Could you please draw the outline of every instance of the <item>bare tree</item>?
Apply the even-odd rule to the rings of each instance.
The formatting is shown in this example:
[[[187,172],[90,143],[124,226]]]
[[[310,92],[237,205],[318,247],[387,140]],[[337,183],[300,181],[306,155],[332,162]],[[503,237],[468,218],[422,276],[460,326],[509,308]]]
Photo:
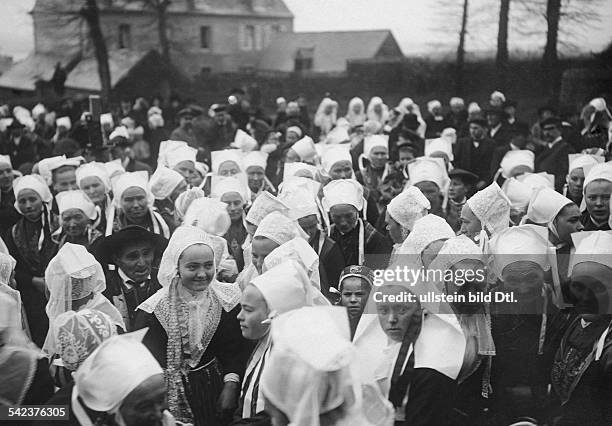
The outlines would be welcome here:
[[[583,40],[584,29],[597,27],[601,20],[601,11],[605,9],[603,0],[516,0],[520,7],[518,12],[521,16],[522,25],[530,30],[519,32],[523,35],[534,37],[545,34],[546,41],[542,58],[543,82],[547,88],[553,102],[558,100],[561,76],[561,70],[559,62],[559,49],[561,48],[567,52],[576,51]],[[539,32],[534,28],[543,28]]]
[[[99,9],[96,0],[86,0],[85,4],[81,9],[80,13],[86,21],[89,27],[89,33],[94,49],[98,67],[98,71],[101,88],[101,99],[103,105],[108,105],[110,99],[111,89],[111,75],[108,60],[108,53],[105,40],[100,25]]]
[[[506,77],[509,59],[508,39],[510,12],[510,0],[501,0],[500,4],[497,43],[496,66],[498,77],[498,85],[500,89],[505,89]]]
[[[461,28],[459,34],[459,41],[457,49],[456,58],[455,85],[455,89],[459,95],[463,93],[463,79],[465,60],[465,41],[467,33],[467,28],[469,4],[469,0],[463,0],[463,7],[461,23]]]
[[[171,64],[170,42],[167,29],[168,27],[167,14],[167,10],[171,2],[170,0],[144,0],[146,5],[152,7],[155,11],[157,20],[159,44],[162,58],[167,65]]]
[[[462,94],[464,89],[464,73],[466,53],[466,39],[468,34],[469,8],[469,0],[438,0],[436,4],[436,10],[441,16],[436,22],[435,30],[440,32],[446,35],[450,32],[457,32],[459,36],[455,56],[455,64],[454,89],[457,94]],[[439,26],[440,22],[447,22],[450,24]]]

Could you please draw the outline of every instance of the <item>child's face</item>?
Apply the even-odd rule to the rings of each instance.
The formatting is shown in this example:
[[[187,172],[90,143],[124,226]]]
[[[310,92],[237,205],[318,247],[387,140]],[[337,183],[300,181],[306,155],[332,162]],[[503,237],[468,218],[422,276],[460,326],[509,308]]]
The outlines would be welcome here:
[[[468,192],[468,186],[458,178],[452,178],[449,188],[448,194],[450,199],[458,202],[462,201]]]
[[[410,150],[400,150],[398,156],[399,154],[399,161],[401,165],[405,167],[407,164],[415,158],[414,153]]]

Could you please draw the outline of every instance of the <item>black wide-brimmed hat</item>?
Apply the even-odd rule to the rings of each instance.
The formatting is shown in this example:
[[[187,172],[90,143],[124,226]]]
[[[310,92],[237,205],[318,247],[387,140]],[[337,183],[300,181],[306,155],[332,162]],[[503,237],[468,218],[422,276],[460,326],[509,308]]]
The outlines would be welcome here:
[[[139,244],[146,242],[151,244],[155,250],[156,256],[161,255],[167,246],[168,240],[162,236],[151,232],[140,226],[132,225],[124,228],[106,237],[102,238],[94,244],[93,251],[95,256],[101,263],[110,264],[115,264],[113,259],[114,255],[118,255],[124,248],[130,245]]]
[[[468,185],[475,185],[479,179],[478,175],[466,170],[462,169],[452,169],[448,174],[449,178],[455,178],[459,179],[463,182]]]

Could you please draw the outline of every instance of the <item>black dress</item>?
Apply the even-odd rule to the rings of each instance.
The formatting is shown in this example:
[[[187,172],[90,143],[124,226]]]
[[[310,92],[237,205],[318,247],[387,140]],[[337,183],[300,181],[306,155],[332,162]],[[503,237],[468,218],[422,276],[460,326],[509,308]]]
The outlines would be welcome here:
[[[205,351],[196,366],[183,376],[183,383],[189,404],[194,417],[193,421],[196,426],[211,426],[224,424],[226,420],[216,417],[216,404],[223,386],[223,376],[229,373],[234,373],[242,377],[249,356],[252,349],[252,343],[243,338],[237,317],[241,307],[237,306],[229,312],[222,310],[218,325]],[[163,368],[167,369],[167,356],[168,334],[155,315],[142,311],[138,311],[135,324],[136,329],[150,327],[143,340],[143,344],[148,348]]]

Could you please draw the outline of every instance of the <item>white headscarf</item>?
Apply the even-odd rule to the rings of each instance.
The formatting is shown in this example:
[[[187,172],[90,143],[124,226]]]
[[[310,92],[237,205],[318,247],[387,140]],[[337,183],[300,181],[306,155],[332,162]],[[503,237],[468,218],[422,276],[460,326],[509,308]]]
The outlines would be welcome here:
[[[108,171],[104,163],[94,162],[89,162],[91,163],[86,163],[77,168],[76,175],[77,185],[81,188],[81,183],[84,178],[90,177],[94,177],[100,180],[104,186],[106,193],[110,192],[111,188],[111,182]]]
[[[467,200],[467,204],[482,224],[482,228],[492,235],[509,227],[510,217],[510,201],[500,188],[497,183],[493,182],[492,184],[478,192],[473,196]]]
[[[260,387],[265,397],[287,416],[292,425],[301,426],[319,426],[319,416],[343,406],[343,421],[349,424],[358,424],[363,421],[360,404],[361,400],[361,386],[351,370],[351,365],[355,358],[355,350],[351,344],[347,317],[345,309],[336,307],[306,307],[283,314],[273,321],[271,333],[273,342],[273,347],[260,380]]]
[[[13,185],[13,190],[16,200],[14,204],[15,209],[20,213],[23,214],[19,207],[18,200],[20,192],[27,189],[32,190],[37,193],[49,210],[53,198],[48,186],[42,177],[38,175],[25,175],[14,180]]]
[[[488,254],[492,254],[492,268],[497,277],[501,279],[504,268],[510,264],[521,261],[527,261],[536,263],[545,271],[550,269],[548,233],[548,229],[544,227],[536,225],[521,225],[519,226],[511,227],[498,233],[490,240],[488,248]]]
[[[321,132],[321,136],[327,135],[331,130],[335,124],[337,119],[337,115],[338,103],[330,98],[324,98],[321,102],[315,114],[313,122],[316,127],[320,128]],[[333,109],[329,115],[325,111],[329,105]]]
[[[281,245],[268,254],[265,259],[261,271],[265,272],[289,260],[293,260],[297,262],[303,267],[309,278],[311,285],[320,291],[319,259],[318,255],[305,239],[297,237]],[[329,305],[328,300],[322,294],[318,293],[313,298],[315,305]]]
[[[73,311],[68,311],[59,315],[51,325],[57,345],[58,354],[62,361],[64,366],[71,371],[75,371],[96,348],[105,340],[117,334],[116,327],[110,317],[100,311],[89,309],[84,309],[77,312]]]
[[[278,211],[273,211],[266,216],[259,224],[253,238],[262,237],[267,238],[279,245],[281,245],[297,237],[300,237],[304,234],[296,220],[291,219],[284,214]]]
[[[212,235],[221,236],[225,235],[231,224],[231,220],[227,211],[227,204],[216,199],[206,198],[198,198],[191,203],[185,215],[183,225],[195,226]]]
[[[88,357],[74,374],[75,384],[72,395],[73,403],[79,397],[87,407],[95,411],[116,413],[126,397],[144,381],[155,375],[163,374],[163,370],[151,353],[141,342],[147,329],[112,337],[104,342]],[[79,403],[78,408],[82,410]]]
[[[69,243],[65,243],[59,250],[57,254],[49,263],[45,272],[45,282],[50,294],[46,309],[47,315],[51,323],[62,313],[73,310],[72,302],[92,295],[91,299],[78,309],[88,308],[101,311],[108,315],[116,326],[126,329],[124,321],[119,311],[101,294],[106,288],[105,277],[101,266],[84,246]],[[49,330],[42,349],[50,356],[56,353],[56,344],[54,337],[53,330]]]
[[[399,253],[419,256],[416,263],[420,263],[420,256],[426,247],[433,242],[438,240],[451,238],[455,236],[455,233],[447,222],[442,218],[436,215],[429,214],[415,221],[412,231],[404,241],[399,249]]]
[[[186,249],[192,246],[201,244],[209,247],[213,251],[214,257],[215,269],[218,265],[223,253],[223,247],[217,243],[203,230],[197,227],[184,225],[177,228],[170,238],[168,245],[162,256],[158,273],[158,281],[166,291],[163,293],[158,292],[162,296],[167,295],[167,291],[171,283],[178,275],[178,268],[179,258]],[[214,278],[209,286],[215,293],[219,299],[224,309],[228,312],[236,306],[240,298],[240,291],[238,287],[233,284],[220,283]],[[139,308],[147,312],[152,312],[159,300],[156,294],[142,304]],[[155,302],[152,304],[148,301]]]
[[[172,169],[159,165],[151,177],[149,183],[149,188],[152,195],[158,200],[162,200],[168,198],[179,185],[184,181],[184,177],[178,172]]]
[[[286,215],[290,208],[286,205],[275,196],[266,191],[258,196],[253,203],[246,216],[246,221],[254,225],[258,226],[265,217],[272,212],[278,211]]]
[[[385,125],[389,119],[389,111],[387,105],[383,102],[382,98],[376,96],[371,98],[368,104],[367,111],[367,119],[370,120],[375,121],[381,124],[381,125]],[[381,112],[379,113],[375,112],[375,107],[379,105],[381,106]]]
[[[365,105],[363,100],[358,97],[354,97],[349,101],[346,118],[352,128],[359,125],[363,125],[366,119],[365,109]],[[355,104],[360,106],[359,112],[355,114],[354,110]]]
[[[62,191],[56,195],[56,199],[60,216],[66,211],[72,209],[77,209],[82,211],[90,220],[94,221],[98,216],[99,210],[83,191],[78,190]]]
[[[392,218],[401,225],[404,229],[409,230],[413,228],[415,221],[425,216],[431,207],[429,200],[428,200],[416,186],[410,186],[391,200],[387,207],[387,211]]]

